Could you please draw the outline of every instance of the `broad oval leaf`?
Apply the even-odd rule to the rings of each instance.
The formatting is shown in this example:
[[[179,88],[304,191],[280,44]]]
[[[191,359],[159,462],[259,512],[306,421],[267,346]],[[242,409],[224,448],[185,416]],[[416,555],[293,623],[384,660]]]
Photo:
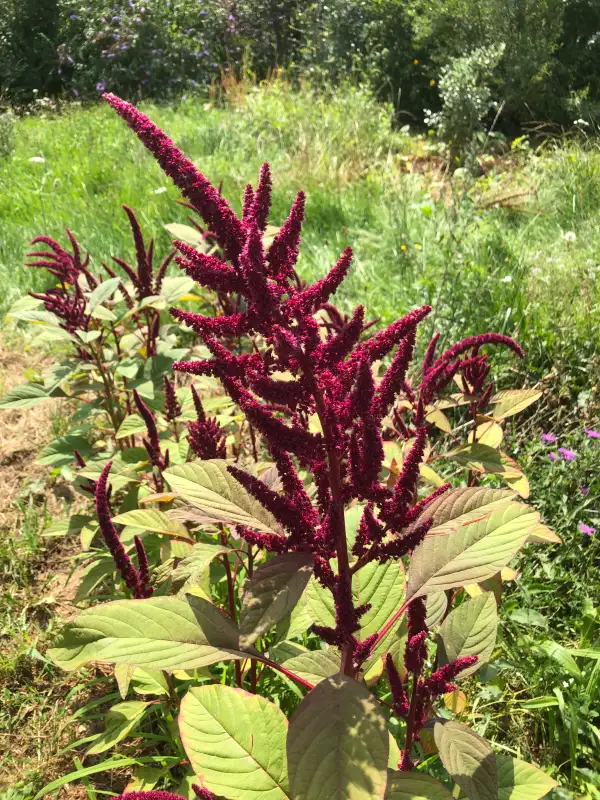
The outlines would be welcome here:
[[[399,772],[390,770],[388,777],[388,788],[385,796],[386,800],[452,800],[453,795],[442,783],[435,778],[422,772]]]
[[[457,677],[464,678],[472,674],[485,664],[491,655],[495,646],[498,622],[496,600],[492,592],[487,592],[467,600],[450,612],[440,629],[438,658],[441,665],[450,663],[461,657],[476,655],[479,659],[476,663],[460,672]]]
[[[137,701],[127,701],[113,705],[106,715],[105,730],[87,751],[85,755],[100,754],[109,749],[128,736],[142,718],[151,702]]]
[[[515,475],[521,475],[520,470],[509,463],[504,455],[494,448],[482,443],[476,442],[467,444],[449,452],[443,456],[453,460],[469,470],[480,473]]]
[[[480,518],[464,524],[451,523],[446,530],[442,527],[431,530],[414,552],[411,560],[407,591],[408,599],[485,580],[501,570],[519,550],[531,532],[539,523],[539,513],[520,503],[512,502],[501,506]]]
[[[431,628],[441,622],[447,609],[448,604],[448,600],[445,592],[435,592],[428,595],[426,599],[426,612],[427,616],[425,621],[428,628]]]
[[[88,313],[93,310],[101,303],[111,297],[120,285],[121,279],[117,277],[113,278],[109,278],[96,286],[89,296],[88,301]]]
[[[386,719],[373,695],[362,685],[345,675],[339,674],[320,682],[301,702],[291,719],[287,742],[287,753],[290,784],[294,800],[358,800],[383,798],[385,794],[389,748],[389,736]]]
[[[538,400],[542,395],[541,391],[533,389],[520,389],[516,390],[505,390],[500,392],[490,399],[490,403],[494,404],[493,413],[494,419],[504,419],[520,412]]]
[[[288,723],[283,711],[263,697],[224,685],[211,684],[191,689],[182,700],[179,718],[179,727],[182,743],[194,771],[208,789],[218,795],[237,800],[283,800],[291,797],[288,784],[285,746]]]
[[[221,661],[244,658],[248,655],[240,652],[238,631],[233,622],[217,608],[202,598],[189,596],[185,598],[164,596],[141,600],[120,600],[102,604],[85,610],[63,629],[54,648],[48,654],[58,666],[70,670],[89,662],[127,664],[154,669],[192,669]]]
[[[28,408],[49,400],[51,396],[47,389],[38,384],[31,383],[15,387],[6,394],[0,398],[0,409],[7,409]],[[63,391],[60,395],[56,394],[55,396],[65,396]]]
[[[441,761],[450,775],[470,800],[499,800],[499,787],[496,757],[489,743],[467,726],[455,721],[435,722],[433,731],[435,742],[438,748]]]
[[[410,526],[410,530],[422,523],[426,519],[432,519],[432,530],[453,521],[463,522],[480,517],[499,505],[509,502],[514,497],[514,493],[510,491],[485,487],[470,487],[453,489],[439,497],[427,506],[416,521]]]
[[[251,646],[256,640],[289,614],[293,610],[305,590],[313,571],[314,563],[312,555],[305,553],[288,553],[275,556],[257,569],[246,583],[239,623],[240,631],[240,643],[243,648]]]
[[[404,569],[402,563],[398,560],[390,560],[385,563],[372,562],[366,565],[353,576],[353,596],[356,605],[369,604],[370,608],[361,618],[361,628],[358,638],[362,641],[370,635],[380,630],[401,605],[404,597],[405,583]]]
[[[202,511],[206,518],[227,524],[237,524],[250,527],[257,531],[281,534],[281,527],[272,514],[247,492],[227,470],[227,461],[218,459],[193,462],[173,467],[163,473],[172,489],[189,503]]]
[[[496,758],[498,771],[499,793],[499,800],[538,800],[543,797],[558,785],[556,781],[541,770],[521,760],[505,754],[498,754]]]
[[[528,536],[528,542],[537,543],[562,543],[562,539],[553,531],[548,526],[541,524],[536,527]]]
[[[55,466],[64,466],[72,464],[75,461],[74,450],[78,450],[83,458],[87,458],[91,453],[91,447],[87,438],[76,431],[65,436],[59,437],[44,447],[36,460],[37,464]]]
[[[210,584],[209,577],[210,564],[217,556],[231,552],[231,548],[221,544],[201,542],[194,545],[191,552],[184,557],[172,574],[173,582],[176,586],[179,593],[184,593],[187,587],[200,586],[208,597],[210,593]]]
[[[288,659],[284,662],[286,668],[295,674],[315,685],[325,679],[333,676],[340,672],[340,654],[335,648],[329,648],[325,650],[318,650],[306,652]]]
[[[117,439],[121,439],[130,436],[147,433],[146,425],[142,418],[137,414],[131,414],[125,418],[120,426],[116,436]]]
[[[147,531],[159,533],[178,538],[190,539],[190,535],[187,529],[182,523],[172,519],[166,513],[151,509],[134,509],[134,510],[123,513],[113,517],[113,522]]]

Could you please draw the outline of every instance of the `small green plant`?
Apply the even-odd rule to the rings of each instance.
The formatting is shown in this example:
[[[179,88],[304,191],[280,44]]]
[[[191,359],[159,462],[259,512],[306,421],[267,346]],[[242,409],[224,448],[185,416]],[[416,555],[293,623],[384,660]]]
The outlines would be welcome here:
[[[439,90],[443,108],[438,112],[425,111],[425,123],[436,130],[440,138],[447,144],[451,164],[460,164],[474,155],[477,134],[483,131],[483,121],[492,107],[492,94],[488,84],[505,50],[504,43],[476,48],[467,55],[452,59],[447,66],[443,68],[439,83]]]
[[[15,116],[10,110],[8,111],[0,112],[0,158],[11,154],[13,150],[14,140]]]

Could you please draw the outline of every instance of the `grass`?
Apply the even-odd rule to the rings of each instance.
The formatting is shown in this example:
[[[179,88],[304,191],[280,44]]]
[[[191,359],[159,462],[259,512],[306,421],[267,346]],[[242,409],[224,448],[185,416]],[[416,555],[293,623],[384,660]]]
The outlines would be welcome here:
[[[570,674],[541,647],[549,638],[579,648],[597,646],[598,545],[595,539],[584,545],[575,527],[580,520],[599,526],[598,450],[580,434],[583,420],[591,427],[597,411],[598,333],[600,225],[600,148],[597,142],[561,141],[533,150],[524,144],[503,155],[489,155],[482,177],[446,176],[432,140],[392,129],[390,110],[359,89],[344,89],[324,97],[307,89],[296,95],[282,80],[263,87],[231,86],[229,96],[209,105],[194,97],[173,106],[144,106],[144,110],[163,128],[239,208],[244,185],[257,176],[261,162],[270,161],[275,176],[273,223],[281,224],[298,188],[307,190],[308,206],[299,272],[309,280],[322,275],[348,243],[355,247],[355,269],[340,299],[345,306],[362,301],[372,315],[389,321],[418,303],[434,304],[433,322],[448,340],[491,329],[516,335],[529,352],[521,375],[499,370],[499,379],[515,386],[534,381],[547,389],[544,403],[512,436],[512,445],[532,479],[532,496],[548,523],[564,537],[565,547],[528,554],[522,563],[522,576],[509,593],[500,652],[506,663],[480,687],[478,725],[540,763],[561,765],[573,792],[600,797],[600,780],[594,748],[599,730],[591,702],[599,690],[600,669],[581,664],[581,679]],[[132,246],[121,202],[134,207],[164,254],[170,245],[165,223],[186,221],[187,214],[153,160],[107,107],[70,108],[61,113],[27,117],[17,120],[12,153],[0,158],[0,307],[4,310],[27,289],[44,286],[45,276],[21,267],[28,240],[40,232],[61,238],[64,225],[69,226],[98,263],[115,254],[132,257]],[[31,702],[40,719],[52,718],[58,678],[45,671],[50,689],[39,690],[33,650],[53,622],[40,623],[27,600],[24,613],[8,599],[13,587],[37,597],[31,571],[43,551],[25,504],[18,539],[1,538],[0,555],[8,588],[0,602],[10,651],[2,668],[10,700],[4,728]],[[539,430],[551,428],[582,456],[574,465],[550,464],[539,441]],[[560,696],[561,704],[539,711],[524,710],[522,697]],[[591,489],[585,499],[578,491],[583,486]]]
[[[298,96],[281,80],[260,88],[238,87],[225,103],[214,105],[192,97],[174,106],[144,106],[144,110],[161,125],[214,182],[223,181],[223,192],[238,208],[245,183],[256,178],[261,162],[270,160],[275,178],[273,221],[281,224],[299,187],[308,191],[308,203],[300,270],[308,279],[323,274],[347,243],[355,247],[355,266],[341,303],[363,302],[372,313],[388,321],[418,302],[432,302],[435,307],[434,321],[449,338],[490,329],[514,333],[530,351],[529,365],[539,377],[555,366],[572,392],[591,386],[590,360],[598,344],[598,327],[593,324],[599,301],[596,254],[600,245],[600,155],[597,142],[548,145],[534,153],[524,145],[504,158],[493,158],[484,178],[445,178],[431,142],[391,129],[391,112],[360,89],[344,89],[324,97],[307,89]],[[123,123],[107,107],[71,108],[59,115],[29,116],[17,121],[12,154],[0,160],[0,221],[3,229],[0,244],[0,303],[5,309],[26,289],[42,286],[45,278],[21,267],[29,238],[41,233],[59,237],[67,224],[99,263],[114,254],[131,258],[132,248],[121,202],[137,209],[146,229],[157,235],[162,253],[170,246],[164,223],[186,220],[186,211],[175,203],[179,195]]]

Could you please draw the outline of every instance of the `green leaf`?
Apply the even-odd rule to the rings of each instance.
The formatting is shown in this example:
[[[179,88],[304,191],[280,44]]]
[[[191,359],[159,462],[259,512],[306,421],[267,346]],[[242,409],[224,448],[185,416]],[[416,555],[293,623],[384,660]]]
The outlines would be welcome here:
[[[414,552],[411,560],[406,599],[483,581],[500,571],[511,559],[525,542],[531,530],[539,524],[539,514],[521,503],[511,502],[494,509],[480,518],[464,524],[459,521],[450,523],[446,529],[440,528],[432,529]]]
[[[287,773],[285,746],[288,723],[286,717],[278,707],[263,697],[224,685],[214,684],[191,689],[182,700],[179,718],[179,727],[182,743],[193,769],[210,791],[228,798],[243,800],[277,800],[290,798]]]
[[[243,649],[250,646],[261,636],[269,630],[293,610],[305,590],[313,571],[314,563],[312,555],[305,553],[288,553],[275,556],[258,568],[246,583],[239,624],[240,632],[240,643]]]
[[[169,223],[164,225],[165,229],[170,233],[173,238],[181,241],[194,247],[201,245],[204,241],[202,234],[195,228],[181,223]]]
[[[335,648],[329,648],[325,650],[317,650],[306,652],[288,659],[284,662],[286,668],[295,674],[315,685],[321,681],[340,672],[340,654]]]
[[[80,582],[77,589],[74,599],[75,603],[88,599],[94,590],[104,581],[110,577],[113,584],[116,570],[113,559],[109,557],[92,562],[83,569]]]
[[[31,383],[15,387],[6,394],[0,400],[0,409],[7,409],[28,408],[50,399],[50,395],[44,387],[38,384]]]
[[[42,465],[61,466],[70,464],[75,461],[74,450],[78,450],[85,460],[91,453],[91,447],[88,441],[84,436],[73,433],[56,439],[52,442],[44,447],[36,460],[37,463]]]
[[[419,525],[426,519],[432,519],[432,530],[453,521],[463,523],[481,516],[489,512],[496,507],[509,501],[514,497],[514,493],[510,491],[485,487],[456,488],[447,492],[428,505],[409,529],[410,530]]]
[[[290,615],[283,619],[277,626],[276,633],[278,641],[284,638],[292,639],[305,633],[314,621],[308,608],[307,598],[308,590],[311,584],[310,580],[307,589]]]
[[[499,791],[498,796],[499,800],[538,800],[542,798],[558,785],[556,781],[541,770],[521,760],[505,754],[496,755],[498,773]]]
[[[533,389],[519,389],[515,390],[505,390],[500,392],[490,399],[490,403],[494,404],[493,413],[494,419],[501,420],[520,412],[538,400],[542,395],[541,391]]]
[[[480,443],[470,443],[447,453],[444,457],[450,458],[469,470],[480,473],[499,474],[510,476],[521,474],[519,470],[507,464],[501,453],[496,449]]]
[[[359,800],[383,798],[386,790],[389,745],[389,736],[386,719],[373,695],[362,685],[345,675],[339,675],[325,679],[306,695],[292,716],[287,741],[288,768],[293,800]]]
[[[84,611],[65,627],[55,646],[49,653],[51,659],[63,669],[72,670],[83,664],[91,662],[118,664],[132,664],[140,667],[169,670],[178,669],[191,669],[223,661],[246,658],[247,654],[240,652],[238,631],[233,622],[212,604],[201,598],[189,596],[185,598],[164,596],[141,600],[121,600],[99,605]]]
[[[206,594],[210,595],[209,568],[213,559],[222,554],[231,552],[231,548],[218,544],[201,542],[194,545],[190,554],[184,557],[172,574],[173,583],[178,586],[184,581],[181,591],[185,591],[185,587],[200,586]]]
[[[135,668],[131,677],[132,687],[135,693],[142,695],[152,695],[159,696],[169,694],[169,689],[168,684],[163,672],[159,670],[148,670],[139,668]]]
[[[82,330],[76,330],[75,333],[84,343],[88,344],[98,339],[102,335],[100,330],[92,330],[88,331]]]
[[[194,462],[170,468],[163,473],[172,489],[180,496],[196,508],[201,509],[207,520],[229,524],[247,526],[257,531],[281,534],[281,527],[272,515],[253,497],[249,494],[227,470],[227,461],[215,459]]]
[[[355,605],[369,604],[371,608],[361,617],[361,627],[359,637],[361,641],[381,629],[388,620],[401,606],[404,596],[405,582],[403,564],[398,560],[390,560],[383,564],[372,562],[366,565],[353,576],[353,594]]]
[[[498,779],[496,757],[489,743],[467,726],[455,721],[441,721],[434,724],[433,733],[442,763],[450,775],[470,800],[498,800]]]
[[[478,661],[473,665],[461,671],[457,677],[464,678],[474,673],[487,662],[493,651],[495,645],[498,622],[496,601],[493,592],[487,592],[467,600],[450,612],[440,629],[439,634],[440,645],[438,654],[440,665],[445,665],[461,657],[474,655],[478,656]]]
[[[147,531],[165,534],[174,537],[185,538],[190,539],[190,533],[184,525],[176,520],[171,519],[166,513],[151,509],[138,509],[126,512],[113,517],[113,522]]]
[[[388,777],[388,788],[385,796],[386,800],[452,800],[453,795],[444,785],[435,778],[422,772],[399,772],[390,770]]]
[[[114,673],[121,697],[124,700],[127,696],[131,679],[136,668],[127,664],[120,664],[114,667]]]
[[[428,628],[432,628],[442,620],[447,609],[448,602],[446,594],[442,591],[429,594],[426,599],[426,624]]]
[[[121,282],[119,278],[109,278],[98,285],[91,293],[88,300],[88,313],[92,311],[100,304],[112,296],[119,286]]]
[[[195,288],[195,281],[191,278],[184,276],[166,276],[163,281],[161,291],[161,297],[165,298],[167,304],[171,304],[177,302],[185,295],[189,294]]]
[[[113,758],[95,765],[74,771],[57,779],[43,787],[35,796],[32,800],[38,800],[63,786],[91,775],[115,769],[121,769],[128,766],[137,765],[146,759],[128,758]]]
[[[98,305],[90,314],[94,319],[98,319],[106,321],[117,321],[117,316],[109,309],[102,305]]]
[[[86,755],[100,754],[111,748],[127,736],[141,720],[150,703],[141,701],[128,701],[114,705],[109,711],[106,717],[105,730],[87,751]]]
[[[43,530],[43,537],[56,537],[79,533],[92,519],[92,517],[79,514],[75,514],[67,519],[56,521]]]
[[[142,418],[137,414],[132,414],[125,418],[120,426],[116,436],[117,439],[119,439],[142,433],[147,433],[147,428]]]
[[[535,647],[535,649],[541,651],[557,663],[569,674],[579,681],[583,677],[580,668],[568,649],[557,643],[549,640],[548,639]]]
[[[313,576],[307,587],[305,596],[307,609],[311,622],[322,626],[331,627],[335,627],[335,606],[333,596],[331,592],[323,587]]]

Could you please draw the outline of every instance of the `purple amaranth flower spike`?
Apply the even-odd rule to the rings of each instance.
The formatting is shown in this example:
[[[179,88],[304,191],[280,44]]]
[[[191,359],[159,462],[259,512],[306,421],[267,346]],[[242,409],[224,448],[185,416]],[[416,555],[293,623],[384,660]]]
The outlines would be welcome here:
[[[145,551],[144,546],[140,537],[134,535],[134,543],[138,559],[138,593],[144,597],[152,596],[153,590],[150,584],[150,580],[149,565],[147,555]]]
[[[174,383],[165,375],[163,378],[165,394],[165,417],[170,423],[181,416],[182,412],[181,404],[179,402],[176,395]]]
[[[95,497],[97,517],[100,531],[126,586],[128,587],[136,600],[147,596],[145,584],[141,579],[140,575],[133,565],[121,541],[118,533],[112,521],[108,495],[108,476],[113,462],[109,461],[104,468],[96,484]]]
[[[196,795],[199,800],[217,800],[216,796],[205,787],[201,787],[196,784],[192,784],[192,788]]]
[[[231,259],[236,262],[241,252],[244,239],[242,225],[226,201],[194,165],[174,144],[171,139],[154,124],[148,117],[133,106],[112,94],[104,94],[103,97],[125,121],[156,159],[163,170],[173,181],[214,232],[220,245]]]
[[[225,435],[215,418],[207,418],[200,398],[193,385],[191,390],[198,420],[188,423],[188,442],[195,455],[202,459],[226,458],[226,446]]]
[[[385,664],[388,681],[392,695],[393,705],[393,710],[397,717],[406,719],[409,712],[409,701],[404,688],[403,683],[397,670],[391,654],[387,652],[386,657]]]

